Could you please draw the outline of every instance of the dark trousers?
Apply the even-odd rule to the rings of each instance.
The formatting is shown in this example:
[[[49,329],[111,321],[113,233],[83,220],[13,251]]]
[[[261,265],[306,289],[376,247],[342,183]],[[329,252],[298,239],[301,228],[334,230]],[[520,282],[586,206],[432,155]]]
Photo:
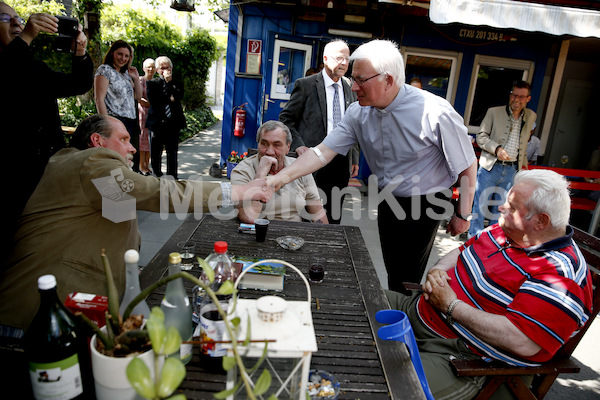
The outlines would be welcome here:
[[[387,201],[382,201],[378,207],[378,227],[383,257],[388,276],[388,289],[410,295],[410,291],[406,291],[401,282],[420,282],[422,276],[426,269],[429,258],[444,209],[437,204],[431,204],[424,196],[408,197],[396,197],[397,204],[393,208],[400,206],[407,217],[399,219]],[[419,209],[421,215],[416,219],[412,218],[413,201]],[[447,207],[452,208],[449,198],[441,193],[436,193],[436,198],[448,201]],[[425,213],[428,208],[441,217],[431,218]],[[439,199],[436,203],[440,203]]]
[[[163,146],[166,151],[167,157],[167,175],[173,176],[176,180],[178,178],[177,169],[178,165],[177,152],[178,154],[179,129],[172,128],[169,124],[164,124],[166,125],[155,126],[153,132],[154,134],[151,147],[151,162],[153,173],[158,177],[163,176],[162,167],[162,160]]]
[[[136,152],[133,157],[133,170],[137,172],[139,169],[139,142],[140,130],[139,123],[137,119],[131,119],[117,116],[116,118],[120,120],[125,126],[127,130],[130,135],[130,142],[136,150]]]
[[[325,201],[324,208],[330,224],[339,224],[341,220],[341,211],[343,203],[343,196],[340,200],[339,206],[336,206],[336,212],[339,216],[338,218],[334,218],[332,212],[333,210],[332,205],[333,201],[332,194],[333,187],[338,187],[340,190],[348,186],[350,175],[348,156],[338,155],[328,164],[314,173],[315,180],[317,187],[323,191],[325,196],[322,200]]]

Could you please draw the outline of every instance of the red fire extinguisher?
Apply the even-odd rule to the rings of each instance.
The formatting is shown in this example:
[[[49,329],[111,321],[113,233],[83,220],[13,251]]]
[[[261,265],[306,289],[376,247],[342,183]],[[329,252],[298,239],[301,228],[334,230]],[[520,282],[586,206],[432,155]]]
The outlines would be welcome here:
[[[236,112],[235,110],[234,129],[234,136],[239,137],[244,137],[244,133],[246,116],[246,111],[242,108],[248,103],[245,103],[241,105],[234,108],[234,110],[237,108]]]

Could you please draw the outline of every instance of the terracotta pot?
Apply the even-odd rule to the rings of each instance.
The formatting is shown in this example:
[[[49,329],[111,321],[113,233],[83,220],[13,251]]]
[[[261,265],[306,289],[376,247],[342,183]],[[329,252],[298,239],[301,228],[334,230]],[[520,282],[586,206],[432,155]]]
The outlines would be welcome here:
[[[97,400],[143,400],[132,387],[127,378],[126,369],[130,361],[133,359],[134,355],[126,357],[108,357],[98,352],[96,348],[96,342],[97,338],[95,334],[90,341],[93,374],[95,382],[95,390]],[[145,362],[154,378],[154,351],[151,349],[137,356]]]

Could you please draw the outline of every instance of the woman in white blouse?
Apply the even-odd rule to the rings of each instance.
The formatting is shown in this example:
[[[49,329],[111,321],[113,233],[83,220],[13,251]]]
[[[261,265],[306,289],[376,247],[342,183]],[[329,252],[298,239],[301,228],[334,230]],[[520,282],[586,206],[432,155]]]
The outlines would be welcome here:
[[[94,83],[95,103],[98,114],[109,115],[122,121],[130,134],[132,145],[138,150],[140,130],[137,112],[137,102],[141,98],[142,90],[137,69],[131,65],[133,57],[133,48],[126,42],[122,40],[117,40],[112,45],[104,58],[103,64],[98,67],[95,74]],[[134,170],[138,170],[139,162],[139,156],[137,152],[134,158]]]

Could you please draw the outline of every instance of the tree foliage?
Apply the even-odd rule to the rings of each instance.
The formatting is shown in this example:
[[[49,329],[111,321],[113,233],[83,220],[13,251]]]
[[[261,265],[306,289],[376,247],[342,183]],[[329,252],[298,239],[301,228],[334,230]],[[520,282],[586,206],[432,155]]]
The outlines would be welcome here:
[[[211,64],[218,58],[221,51],[213,37],[205,29],[193,29],[185,36],[179,27],[170,22],[160,13],[154,9],[138,10],[129,5],[116,5],[98,0],[73,0],[73,14],[82,22],[84,13],[90,11],[100,13],[100,28],[99,48],[100,54],[104,55],[114,40],[121,39],[129,42],[134,48],[134,57],[133,64],[142,75],[142,62],[147,58],[155,58],[162,54],[168,56],[174,63],[174,76],[183,81],[186,89],[183,104],[186,110],[190,110],[203,106],[206,102],[205,85],[208,78]],[[69,72],[71,67],[71,54],[56,53],[53,49],[54,35],[41,34],[32,44],[36,58],[44,61],[54,70]],[[26,19],[33,13],[44,12],[56,15],[65,15],[64,5],[56,0],[4,0],[20,15]],[[158,5],[158,0],[145,0],[153,6]]]

